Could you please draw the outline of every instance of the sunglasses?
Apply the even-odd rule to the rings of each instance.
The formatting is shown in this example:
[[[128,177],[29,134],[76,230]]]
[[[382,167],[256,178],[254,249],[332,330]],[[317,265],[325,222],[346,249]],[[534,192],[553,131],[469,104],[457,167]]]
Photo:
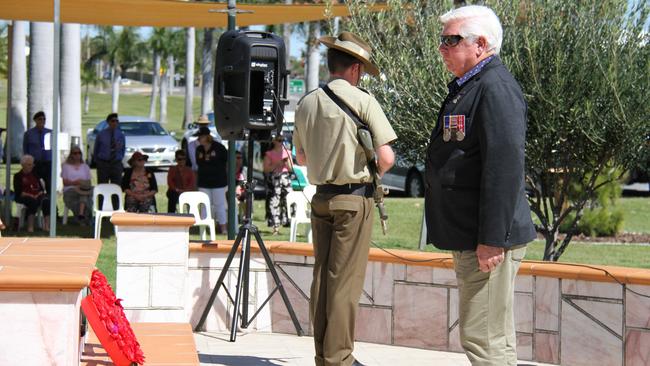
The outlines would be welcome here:
[[[453,47],[457,46],[464,37],[460,35],[441,35],[440,38],[440,43],[441,47],[443,45],[447,47]]]
[[[120,121],[117,119],[113,119],[108,122],[110,123],[114,122],[118,123]]]
[[[75,155],[81,155],[81,152],[79,151],[75,151],[77,152],[73,152],[70,154]]]

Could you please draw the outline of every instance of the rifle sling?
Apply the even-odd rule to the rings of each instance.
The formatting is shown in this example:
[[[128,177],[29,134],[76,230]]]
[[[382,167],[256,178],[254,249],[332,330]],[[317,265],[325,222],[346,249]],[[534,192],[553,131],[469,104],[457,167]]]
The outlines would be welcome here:
[[[351,118],[358,128],[363,128],[368,129],[368,125],[361,120],[359,116],[348,107],[329,87],[327,84],[322,87],[323,90],[335,103],[340,108]]]

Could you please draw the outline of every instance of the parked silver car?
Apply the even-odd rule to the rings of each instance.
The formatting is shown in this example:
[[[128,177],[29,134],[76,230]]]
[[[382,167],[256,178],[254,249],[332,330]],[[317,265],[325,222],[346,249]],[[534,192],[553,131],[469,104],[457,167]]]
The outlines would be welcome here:
[[[179,149],[179,143],[173,138],[173,134],[168,133],[157,121],[151,121],[148,117],[128,116],[119,116],[120,121],[119,127],[125,136],[126,152],[123,161],[123,166],[128,167],[127,162],[133,153],[138,151],[149,156],[146,167],[168,167],[175,164],[175,151]],[[107,121],[103,120],[96,125],[95,128],[88,129],[86,137],[86,155],[88,161],[94,164],[93,157],[94,144],[98,133],[108,127]]]

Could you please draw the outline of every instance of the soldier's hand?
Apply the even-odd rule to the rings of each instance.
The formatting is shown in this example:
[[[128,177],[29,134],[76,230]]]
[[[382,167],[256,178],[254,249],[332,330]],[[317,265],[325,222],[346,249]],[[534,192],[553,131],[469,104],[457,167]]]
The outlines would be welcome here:
[[[504,249],[499,247],[494,247],[486,245],[480,244],[477,246],[476,253],[479,264],[479,269],[483,272],[489,272],[496,268],[499,264],[503,262],[504,258]]]

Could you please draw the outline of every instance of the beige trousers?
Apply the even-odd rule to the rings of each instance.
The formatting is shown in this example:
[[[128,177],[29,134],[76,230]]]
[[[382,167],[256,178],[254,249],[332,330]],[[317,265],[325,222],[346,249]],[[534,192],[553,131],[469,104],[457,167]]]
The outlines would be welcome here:
[[[350,366],[355,360],[353,356],[355,320],[364,282],[370,242],[373,216],[372,199],[353,195],[334,195],[317,193],[312,200],[312,225],[315,260],[310,302],[310,316],[314,327],[315,361],[316,366]]]
[[[469,360],[473,366],[492,366],[517,365],[516,344],[516,338],[513,307],[515,277],[526,250],[525,245],[505,251],[505,260],[491,272],[486,273],[479,271],[478,260],[475,251],[454,251],[453,256],[459,292],[459,326],[461,343]]]

